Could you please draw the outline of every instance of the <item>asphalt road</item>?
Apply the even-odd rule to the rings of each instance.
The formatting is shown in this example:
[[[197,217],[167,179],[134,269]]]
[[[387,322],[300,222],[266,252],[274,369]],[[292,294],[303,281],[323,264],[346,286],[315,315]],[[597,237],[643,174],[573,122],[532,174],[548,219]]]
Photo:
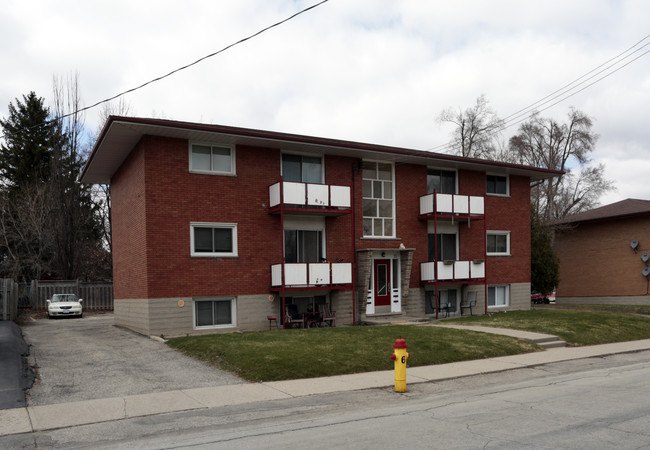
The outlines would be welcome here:
[[[0,321],[0,410],[27,406],[26,405],[24,390],[32,385],[34,378],[33,374],[26,363],[26,357],[29,352],[29,348],[25,343],[22,337],[20,328],[13,321]]]
[[[25,340],[30,346],[29,364],[37,368],[37,380],[27,394],[27,405],[32,406],[140,394],[169,391],[185,387],[202,387],[241,383],[241,379],[231,374],[218,370],[179,353],[160,342],[125,329],[113,326],[113,314],[97,315],[84,314],[84,318],[42,319],[29,322],[22,327]]]
[[[441,382],[409,385],[407,394],[397,394],[391,389],[373,389],[289,399],[144,417],[48,431],[0,437],[0,448],[121,448],[140,449],[176,448],[209,449],[291,448],[420,449],[477,448],[594,449],[608,448],[627,449],[650,448],[650,395],[650,351],[541,365],[537,367],[455,379]]]

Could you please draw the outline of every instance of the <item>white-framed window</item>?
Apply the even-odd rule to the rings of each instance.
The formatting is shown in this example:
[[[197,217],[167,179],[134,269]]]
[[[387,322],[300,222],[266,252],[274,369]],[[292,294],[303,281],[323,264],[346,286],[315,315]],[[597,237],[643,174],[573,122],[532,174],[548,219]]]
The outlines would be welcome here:
[[[487,231],[486,236],[486,251],[488,255],[510,256],[510,231]]]
[[[509,285],[495,285],[491,286],[488,286],[488,307],[502,307],[509,306]]]
[[[236,298],[207,298],[203,299],[193,299],[193,319],[194,329],[201,329],[224,328],[236,326],[237,321],[236,310]]]
[[[202,257],[238,257],[237,242],[237,224],[233,223],[190,223],[191,256]]]
[[[486,174],[486,193],[490,195],[505,196],[509,196],[509,180],[508,176],[491,174]]]
[[[371,237],[386,238],[395,237],[395,214],[393,172],[393,163],[364,161],[362,165],[363,191],[363,233],[364,237]]]
[[[236,175],[235,154],[235,148],[232,146],[219,144],[197,143],[190,143],[189,148],[189,156],[190,172],[196,173],[222,175]]]

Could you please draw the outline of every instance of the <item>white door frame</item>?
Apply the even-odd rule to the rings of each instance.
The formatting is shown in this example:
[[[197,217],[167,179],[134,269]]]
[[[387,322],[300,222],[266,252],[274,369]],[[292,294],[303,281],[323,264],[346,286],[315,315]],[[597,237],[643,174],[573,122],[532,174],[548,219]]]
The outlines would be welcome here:
[[[375,314],[374,291],[374,261],[378,259],[385,259],[390,260],[391,278],[390,309],[391,313],[397,313],[401,312],[401,275],[400,256],[399,252],[391,251],[374,251],[372,255],[369,286],[367,286],[366,305],[366,314]]]

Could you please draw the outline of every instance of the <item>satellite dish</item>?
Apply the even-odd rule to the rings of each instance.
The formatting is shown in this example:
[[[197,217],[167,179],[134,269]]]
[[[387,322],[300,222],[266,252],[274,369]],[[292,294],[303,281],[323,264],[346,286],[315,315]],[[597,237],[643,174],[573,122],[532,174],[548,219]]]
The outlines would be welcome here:
[[[641,260],[645,263],[646,261],[647,263],[650,258],[650,254],[648,252],[644,252],[641,258]]]
[[[635,239],[630,242],[630,246],[634,251],[636,254],[639,244],[638,240]]]
[[[650,267],[647,267],[647,266],[642,270],[642,274],[644,277],[648,277],[650,274]]]

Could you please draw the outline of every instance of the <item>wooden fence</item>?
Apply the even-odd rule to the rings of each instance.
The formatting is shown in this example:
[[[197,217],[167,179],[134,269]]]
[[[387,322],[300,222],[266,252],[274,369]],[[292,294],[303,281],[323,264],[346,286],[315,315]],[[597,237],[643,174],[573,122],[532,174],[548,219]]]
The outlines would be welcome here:
[[[76,294],[78,298],[82,298],[84,310],[113,310],[113,285],[109,282],[91,282],[69,281],[40,281],[34,280],[30,283],[22,284],[19,302],[19,307],[30,307],[38,310],[42,310],[46,309],[46,300],[51,298],[53,294],[62,293],[72,293]]]
[[[12,320],[16,319],[17,315],[19,292],[19,285],[11,279],[0,279],[0,320]]]

